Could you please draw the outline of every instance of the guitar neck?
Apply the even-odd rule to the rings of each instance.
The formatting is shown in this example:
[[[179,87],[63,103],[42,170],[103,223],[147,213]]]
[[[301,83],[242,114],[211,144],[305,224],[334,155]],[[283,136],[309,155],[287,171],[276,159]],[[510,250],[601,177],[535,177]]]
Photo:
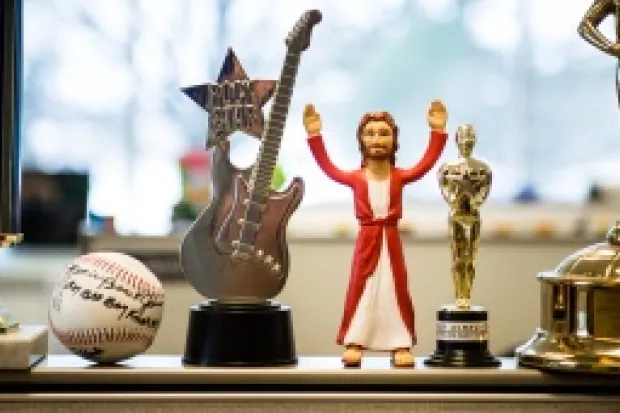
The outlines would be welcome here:
[[[290,104],[292,93],[296,78],[300,59],[300,52],[288,50],[284,62],[281,74],[276,88],[274,100],[261,142],[261,146],[257,162],[254,169],[250,183],[252,195],[257,194],[266,195],[271,187],[271,183],[280,147],[282,137]]]

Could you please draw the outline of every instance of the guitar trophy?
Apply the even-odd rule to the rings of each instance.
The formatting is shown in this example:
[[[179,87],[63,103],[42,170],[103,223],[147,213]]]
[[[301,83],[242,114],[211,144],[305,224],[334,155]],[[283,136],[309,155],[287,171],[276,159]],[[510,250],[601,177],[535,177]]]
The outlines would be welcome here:
[[[20,242],[22,238],[20,231],[19,211],[21,172],[20,157],[21,63],[23,58],[22,49],[22,1],[17,0],[2,1],[0,13],[1,46],[2,60],[0,67],[0,77],[1,81],[0,96],[0,248],[8,248]],[[19,324],[8,309],[0,304],[0,369],[27,369],[45,357],[48,351],[48,335],[46,326],[28,326]]]
[[[618,103],[620,107],[620,3],[616,0],[594,0],[592,4],[584,16],[578,27],[578,32],[584,40],[601,51],[617,59],[616,87]],[[615,17],[615,31],[616,37],[615,42],[610,41],[599,29],[599,25],[609,16]]]
[[[470,305],[470,299],[475,273],[475,263],[479,240],[481,222],[479,210],[489,194],[492,181],[492,171],[485,163],[471,156],[476,140],[474,128],[470,125],[458,126],[456,137],[459,153],[459,160],[442,165],[438,172],[439,183],[442,195],[450,207],[449,223],[451,234],[452,274],[457,304],[444,306],[437,313],[436,349],[434,354],[424,362],[427,366],[442,367],[495,367],[500,365],[499,361],[491,355],[488,349],[488,337],[487,310],[483,307]]]
[[[209,300],[191,308],[186,346],[183,362],[189,365],[249,366],[291,364],[297,361],[290,308],[272,300],[286,284],[290,266],[285,227],[303,198],[304,184],[300,177],[295,178],[284,192],[276,192],[270,188],[302,52],[308,48],[313,27],[321,21],[321,12],[311,9],[302,15],[286,39],[287,51],[278,83],[271,81],[249,81],[233,51],[229,50],[216,85],[201,85],[183,89],[187,95],[210,113],[207,147],[213,149],[213,177],[214,195],[212,201],[192,225],[181,243],[180,258],[184,274],[194,288]],[[255,137],[261,137],[259,155],[252,167],[244,170],[235,167],[230,163],[228,137],[237,129]],[[265,125],[261,109],[271,96],[275,85],[275,95],[269,118]]]

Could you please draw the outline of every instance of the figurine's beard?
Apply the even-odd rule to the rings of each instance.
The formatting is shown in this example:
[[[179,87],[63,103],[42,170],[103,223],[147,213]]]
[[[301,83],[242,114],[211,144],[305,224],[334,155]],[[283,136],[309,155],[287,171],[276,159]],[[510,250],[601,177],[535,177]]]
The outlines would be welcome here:
[[[389,160],[391,156],[391,152],[388,148],[384,147],[380,147],[384,150],[378,151],[376,152],[371,149],[373,148],[365,148],[364,151],[364,158],[372,160],[377,161]]]

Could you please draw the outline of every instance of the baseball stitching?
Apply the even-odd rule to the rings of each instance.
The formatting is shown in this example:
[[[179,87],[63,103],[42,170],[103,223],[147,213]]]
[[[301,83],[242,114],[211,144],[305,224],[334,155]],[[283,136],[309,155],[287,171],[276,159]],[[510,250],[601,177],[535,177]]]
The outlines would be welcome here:
[[[116,263],[97,256],[89,255],[82,255],[76,259],[77,262],[86,263],[94,266],[94,267],[109,273],[119,280],[129,285],[137,290],[147,290],[148,293],[158,298],[163,298],[164,294],[161,288],[150,283],[139,276]]]
[[[90,346],[108,342],[131,342],[140,341],[149,344],[154,340],[154,334],[125,328],[89,328],[75,329],[59,331],[49,319],[49,324],[58,340],[67,345]]]

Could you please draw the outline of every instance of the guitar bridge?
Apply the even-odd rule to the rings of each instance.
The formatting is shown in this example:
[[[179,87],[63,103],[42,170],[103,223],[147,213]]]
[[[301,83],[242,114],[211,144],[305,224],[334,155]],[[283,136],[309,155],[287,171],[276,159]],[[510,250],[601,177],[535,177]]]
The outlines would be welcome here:
[[[249,260],[250,259],[252,255],[247,253],[240,250],[234,250],[231,255],[233,259],[234,258],[245,260]]]
[[[249,221],[243,218],[241,218],[237,221],[240,226],[247,225],[251,226],[253,229],[258,230],[259,230],[261,225],[262,224],[251,221]]]
[[[232,254],[231,254],[233,258],[249,259],[255,254],[255,250],[253,246],[249,244],[244,243],[238,240],[232,241],[233,250]]]

